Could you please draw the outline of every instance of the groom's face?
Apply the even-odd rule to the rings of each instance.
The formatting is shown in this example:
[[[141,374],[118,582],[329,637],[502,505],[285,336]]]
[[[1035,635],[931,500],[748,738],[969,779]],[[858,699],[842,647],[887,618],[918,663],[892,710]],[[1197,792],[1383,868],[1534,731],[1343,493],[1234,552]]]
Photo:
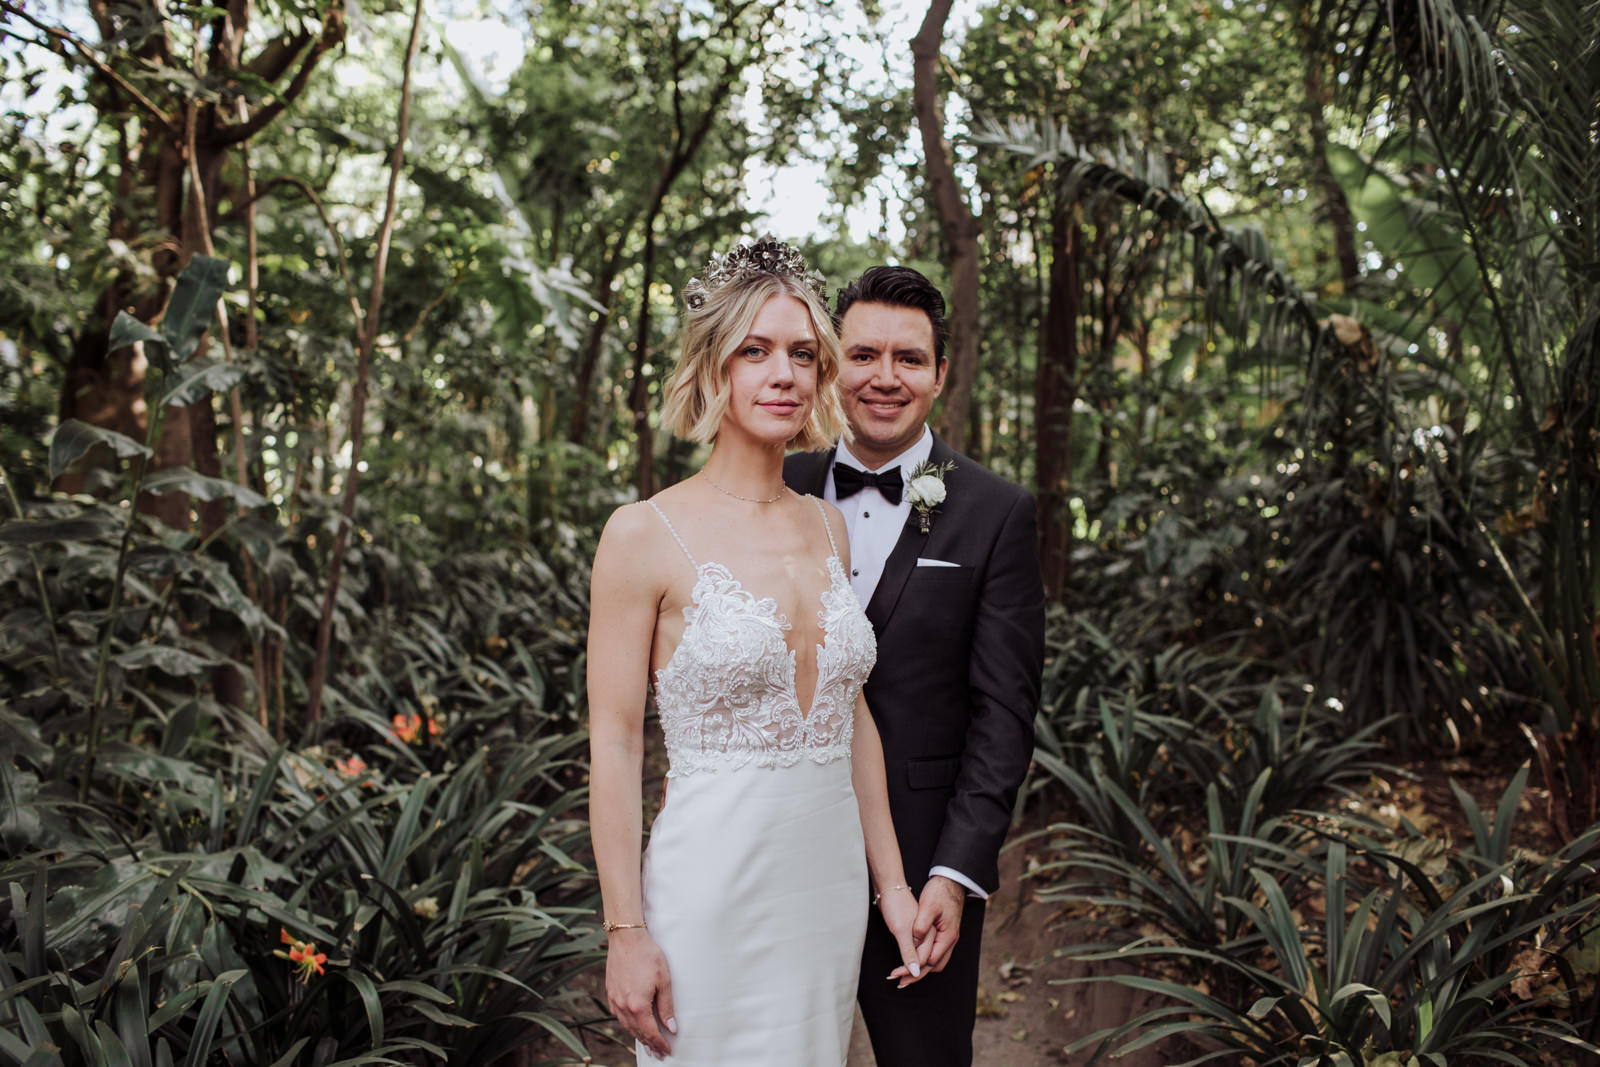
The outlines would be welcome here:
[[[845,413],[854,435],[849,451],[875,469],[896,457],[920,437],[932,406],[942,389],[945,365],[935,358],[932,324],[922,310],[876,303],[855,303],[848,308],[840,325],[840,341],[844,356],[838,380]]]

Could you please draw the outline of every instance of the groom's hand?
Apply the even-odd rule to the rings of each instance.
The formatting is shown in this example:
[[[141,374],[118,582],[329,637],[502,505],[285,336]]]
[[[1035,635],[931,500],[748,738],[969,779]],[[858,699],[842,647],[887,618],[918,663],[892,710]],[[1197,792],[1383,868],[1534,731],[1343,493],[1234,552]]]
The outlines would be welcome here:
[[[947,964],[959,938],[960,928],[967,892],[961,884],[941,875],[934,875],[928,880],[918,901],[918,909],[913,929],[913,936],[927,956],[927,967],[934,972],[942,971]]]

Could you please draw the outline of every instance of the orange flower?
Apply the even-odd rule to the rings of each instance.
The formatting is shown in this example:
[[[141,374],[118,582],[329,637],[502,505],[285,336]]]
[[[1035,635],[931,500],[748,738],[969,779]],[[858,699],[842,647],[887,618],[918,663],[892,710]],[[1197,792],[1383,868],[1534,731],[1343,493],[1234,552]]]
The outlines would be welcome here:
[[[335,760],[335,769],[343,776],[353,778],[361,777],[367,771],[367,765],[357,754]]]
[[[423,719],[415,713],[402,713],[392,716],[393,732],[400,741],[407,744],[418,744],[421,738],[423,727]],[[438,721],[431,718],[427,720],[426,730],[428,737],[439,737],[441,730]]]
[[[285,928],[280,928],[280,941],[290,946],[288,953],[276,949],[273,954],[291,962],[303,982],[309,982],[313,974],[321,975],[325,972],[326,954],[317,952],[313,942],[302,942],[290,935]]]
[[[316,952],[314,943],[306,942],[303,947],[295,947],[290,949],[289,960],[297,965],[302,981],[309,982],[313,972],[319,975],[324,973],[324,964],[327,958],[326,954]]]

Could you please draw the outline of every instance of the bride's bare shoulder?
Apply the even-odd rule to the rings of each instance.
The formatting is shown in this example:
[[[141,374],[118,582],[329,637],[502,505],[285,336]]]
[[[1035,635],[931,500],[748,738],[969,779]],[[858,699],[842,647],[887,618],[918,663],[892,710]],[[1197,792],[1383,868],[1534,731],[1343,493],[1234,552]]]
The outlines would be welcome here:
[[[658,556],[670,542],[670,535],[660,517],[643,501],[617,507],[604,526],[595,555],[595,567],[635,578],[649,572],[648,562]]]

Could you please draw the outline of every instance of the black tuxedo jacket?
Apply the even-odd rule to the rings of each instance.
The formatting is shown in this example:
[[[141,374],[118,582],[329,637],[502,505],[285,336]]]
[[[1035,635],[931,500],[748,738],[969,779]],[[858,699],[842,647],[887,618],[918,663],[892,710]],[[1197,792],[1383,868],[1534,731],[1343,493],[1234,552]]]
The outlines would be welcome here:
[[[1038,554],[1034,500],[1030,493],[955,452],[935,435],[931,463],[955,462],[945,478],[947,499],[932,512],[930,533],[921,533],[915,507],[891,553],[866,612],[877,634],[877,661],[864,692],[883,740],[890,805],[908,879],[918,892],[935,864],[955,869],[991,893],[999,886],[997,859],[1034,746],[1033,720],[1039,701],[1043,657],[1044,595]],[[822,496],[833,453],[792,454],[785,462],[785,481],[795,491]],[[919,556],[959,564],[955,567],[918,567]]]

